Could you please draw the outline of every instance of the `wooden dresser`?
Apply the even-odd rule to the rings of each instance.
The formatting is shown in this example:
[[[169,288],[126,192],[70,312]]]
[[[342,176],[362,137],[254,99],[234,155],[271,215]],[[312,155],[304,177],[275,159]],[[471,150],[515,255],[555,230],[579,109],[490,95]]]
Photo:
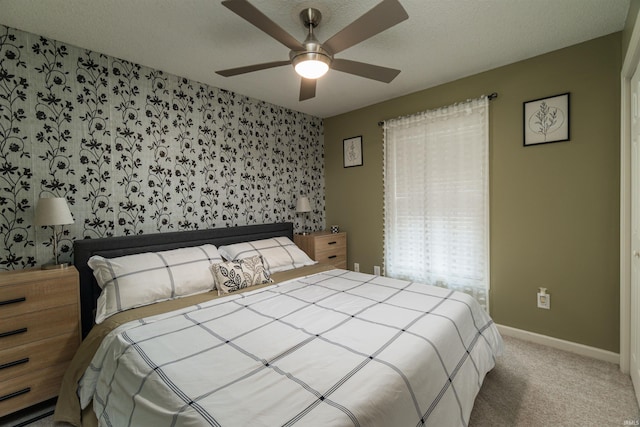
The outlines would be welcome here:
[[[57,396],[65,370],[80,343],[79,295],[78,272],[73,266],[62,270],[27,269],[0,273],[0,417]]]
[[[305,235],[297,234],[294,235],[294,243],[306,253],[311,258],[320,263],[331,264],[337,268],[347,269],[347,236],[346,232],[332,233],[329,231],[321,231]]]

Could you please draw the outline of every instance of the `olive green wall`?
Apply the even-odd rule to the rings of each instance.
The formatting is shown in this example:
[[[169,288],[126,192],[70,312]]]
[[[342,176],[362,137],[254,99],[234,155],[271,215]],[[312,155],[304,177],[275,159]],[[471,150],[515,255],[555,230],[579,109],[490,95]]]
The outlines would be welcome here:
[[[624,62],[624,57],[626,53],[629,46],[631,36],[634,28],[636,24],[638,13],[640,10],[640,0],[631,0],[629,8],[626,19],[624,28],[622,32],[622,59]]]
[[[490,103],[491,276],[490,310],[496,323],[616,352],[619,348],[619,159],[621,32],[341,115],[325,119],[326,224],[339,224],[348,234],[348,265],[358,262],[365,273],[383,263],[383,133],[378,121],[446,105],[496,91],[500,96]],[[571,141],[523,147],[522,102],[565,92],[571,92]],[[342,168],[342,139],[362,134],[364,163],[362,167]],[[536,308],[536,292],[543,285],[551,294],[551,310]]]

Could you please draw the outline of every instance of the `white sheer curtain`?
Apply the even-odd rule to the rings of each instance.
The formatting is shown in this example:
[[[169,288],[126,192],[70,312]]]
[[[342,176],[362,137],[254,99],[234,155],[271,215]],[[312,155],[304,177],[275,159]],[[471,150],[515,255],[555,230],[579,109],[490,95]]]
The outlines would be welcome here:
[[[402,278],[462,291],[472,295],[488,310],[489,264],[489,230],[488,99],[484,96],[477,99],[384,122],[384,163],[385,221],[384,240],[385,274],[391,277]]]

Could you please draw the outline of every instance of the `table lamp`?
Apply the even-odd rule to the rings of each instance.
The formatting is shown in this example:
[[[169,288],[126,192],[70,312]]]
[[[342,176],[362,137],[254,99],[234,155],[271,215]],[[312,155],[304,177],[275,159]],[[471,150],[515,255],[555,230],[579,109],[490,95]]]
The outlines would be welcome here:
[[[304,220],[303,223],[303,231],[301,234],[305,235],[309,234],[306,227],[306,213],[311,212],[311,208],[310,203],[308,197],[304,196],[301,197],[297,199],[296,208],[296,212],[305,214]]]
[[[51,226],[53,229],[53,246],[54,264],[44,264],[41,269],[60,269],[69,267],[67,263],[58,264],[58,239],[56,231],[56,226],[70,224],[74,223],[74,221],[65,198],[53,197],[51,198],[40,198],[36,207],[35,214],[35,224],[38,226]]]

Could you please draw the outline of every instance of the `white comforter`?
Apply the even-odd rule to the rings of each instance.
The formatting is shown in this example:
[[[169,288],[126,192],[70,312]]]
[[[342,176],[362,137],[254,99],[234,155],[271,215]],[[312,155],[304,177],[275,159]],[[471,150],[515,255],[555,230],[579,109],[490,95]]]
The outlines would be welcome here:
[[[340,270],[332,270],[242,294],[232,295],[178,311],[125,324],[107,336],[81,381],[79,392],[83,408],[92,400],[100,425],[125,426],[345,426],[467,426],[474,400],[486,373],[495,366],[495,357],[502,352],[502,339],[487,313],[469,296],[437,287]]]

